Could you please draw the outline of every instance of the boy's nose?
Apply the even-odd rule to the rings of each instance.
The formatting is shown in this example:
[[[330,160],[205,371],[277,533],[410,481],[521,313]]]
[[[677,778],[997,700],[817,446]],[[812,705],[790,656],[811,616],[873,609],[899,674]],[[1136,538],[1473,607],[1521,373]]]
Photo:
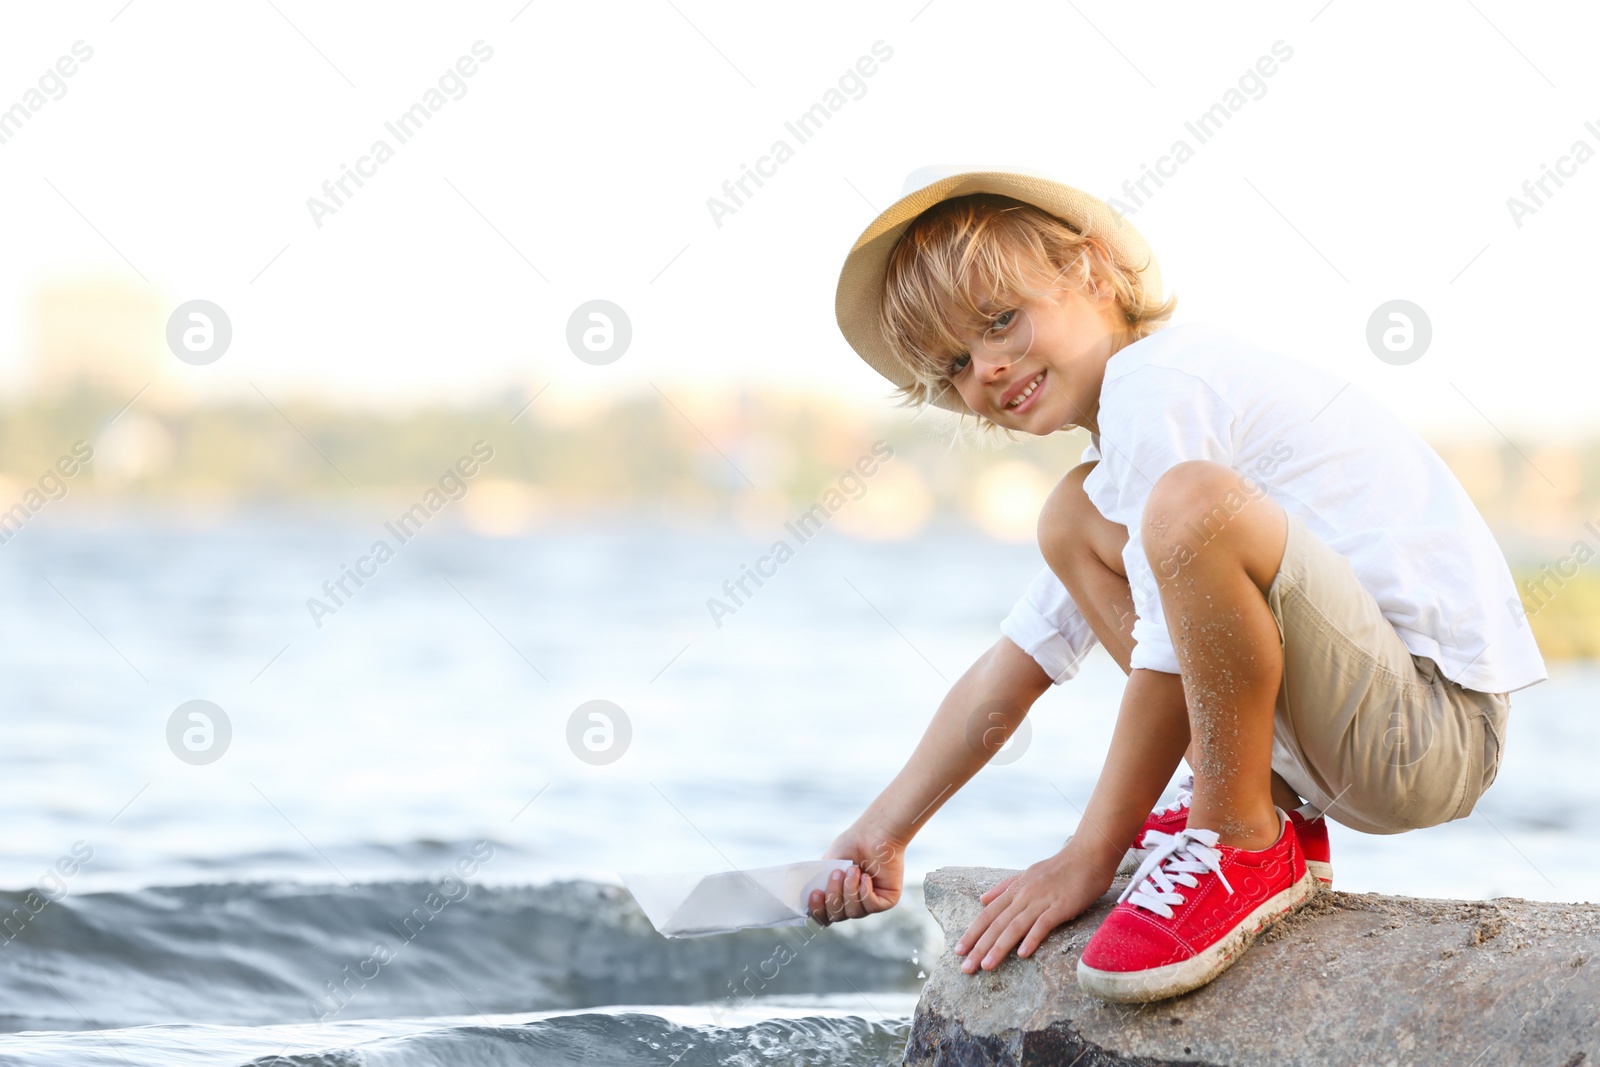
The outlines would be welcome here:
[[[1007,379],[1013,361],[1006,359],[997,359],[991,354],[986,354],[980,348],[972,357],[976,377],[981,384],[988,386]]]
[[[969,357],[980,375],[986,380],[991,380],[1000,375],[1010,366],[1011,360],[987,351],[981,346],[977,346],[969,351]]]

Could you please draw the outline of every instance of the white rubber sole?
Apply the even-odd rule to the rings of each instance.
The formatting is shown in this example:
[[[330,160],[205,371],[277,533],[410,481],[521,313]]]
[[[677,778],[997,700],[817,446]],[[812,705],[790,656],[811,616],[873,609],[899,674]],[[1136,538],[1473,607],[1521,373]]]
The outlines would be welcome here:
[[[1333,878],[1331,864],[1324,862],[1307,860],[1306,865],[1308,870],[1324,887],[1331,888]]]
[[[1230,966],[1254,941],[1262,931],[1310,899],[1316,891],[1317,878],[1308,870],[1300,880],[1262,903],[1224,937],[1189,960],[1135,972],[1102,971],[1085,965],[1080,957],[1077,969],[1078,984],[1085,991],[1103,1000],[1118,1003],[1140,1003],[1164,999],[1188,992],[1207,984]]]

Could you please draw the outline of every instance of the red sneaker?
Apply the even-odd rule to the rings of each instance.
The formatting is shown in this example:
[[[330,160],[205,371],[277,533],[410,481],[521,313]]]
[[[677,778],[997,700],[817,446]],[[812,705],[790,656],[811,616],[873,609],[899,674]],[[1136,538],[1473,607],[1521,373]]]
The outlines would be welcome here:
[[[1323,814],[1308,820],[1297,811],[1290,811],[1289,816],[1304,854],[1306,866],[1324,887],[1331,888],[1332,884],[1331,851],[1326,821]]]
[[[1164,807],[1153,810],[1135,835],[1132,844],[1119,864],[1116,874],[1131,874],[1136,870],[1147,854],[1143,844],[1146,834],[1153,830],[1165,836],[1170,836],[1185,828],[1193,794],[1193,774],[1186,774],[1180,779],[1176,799]]]
[[[1143,845],[1146,833],[1152,830],[1169,836],[1185,828],[1192,799],[1193,775],[1185,775],[1179,782],[1177,796],[1174,802],[1151,813],[1135,835],[1133,843],[1119,864],[1116,874],[1132,874],[1150,851]],[[1321,815],[1308,820],[1296,810],[1288,813],[1293,823],[1304,854],[1307,867],[1324,887],[1332,888],[1331,850],[1325,818]]]
[[[1233,963],[1266,927],[1304,903],[1315,893],[1315,878],[1308,870],[1289,815],[1277,809],[1280,820],[1280,838],[1265,850],[1249,851],[1218,844],[1216,831],[1186,828],[1174,835],[1145,836],[1152,847],[1115,906],[1086,945],[1077,966],[1078,983],[1085,991],[1106,1001],[1133,1003],[1165,999],[1205,985]]]

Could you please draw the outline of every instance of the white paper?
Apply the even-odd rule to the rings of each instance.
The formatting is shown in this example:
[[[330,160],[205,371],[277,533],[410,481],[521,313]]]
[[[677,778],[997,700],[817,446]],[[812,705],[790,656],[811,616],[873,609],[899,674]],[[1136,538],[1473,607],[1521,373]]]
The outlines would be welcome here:
[[[660,935],[671,938],[700,937],[746,929],[804,925],[809,914],[809,894],[814,890],[826,890],[829,875],[836,870],[847,872],[854,862],[846,859],[808,860],[766,868],[705,874],[689,873],[620,874],[622,880]]]

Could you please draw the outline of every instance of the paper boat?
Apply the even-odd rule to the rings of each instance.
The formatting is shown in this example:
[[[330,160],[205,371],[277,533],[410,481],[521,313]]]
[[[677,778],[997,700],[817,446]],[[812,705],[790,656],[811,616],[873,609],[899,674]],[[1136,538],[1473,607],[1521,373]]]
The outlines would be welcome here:
[[[830,874],[836,870],[847,872],[854,863],[845,859],[811,860],[764,868],[707,874],[687,873],[620,874],[622,880],[659,934],[671,938],[700,937],[746,929],[804,925],[808,921],[810,892],[825,888]]]

